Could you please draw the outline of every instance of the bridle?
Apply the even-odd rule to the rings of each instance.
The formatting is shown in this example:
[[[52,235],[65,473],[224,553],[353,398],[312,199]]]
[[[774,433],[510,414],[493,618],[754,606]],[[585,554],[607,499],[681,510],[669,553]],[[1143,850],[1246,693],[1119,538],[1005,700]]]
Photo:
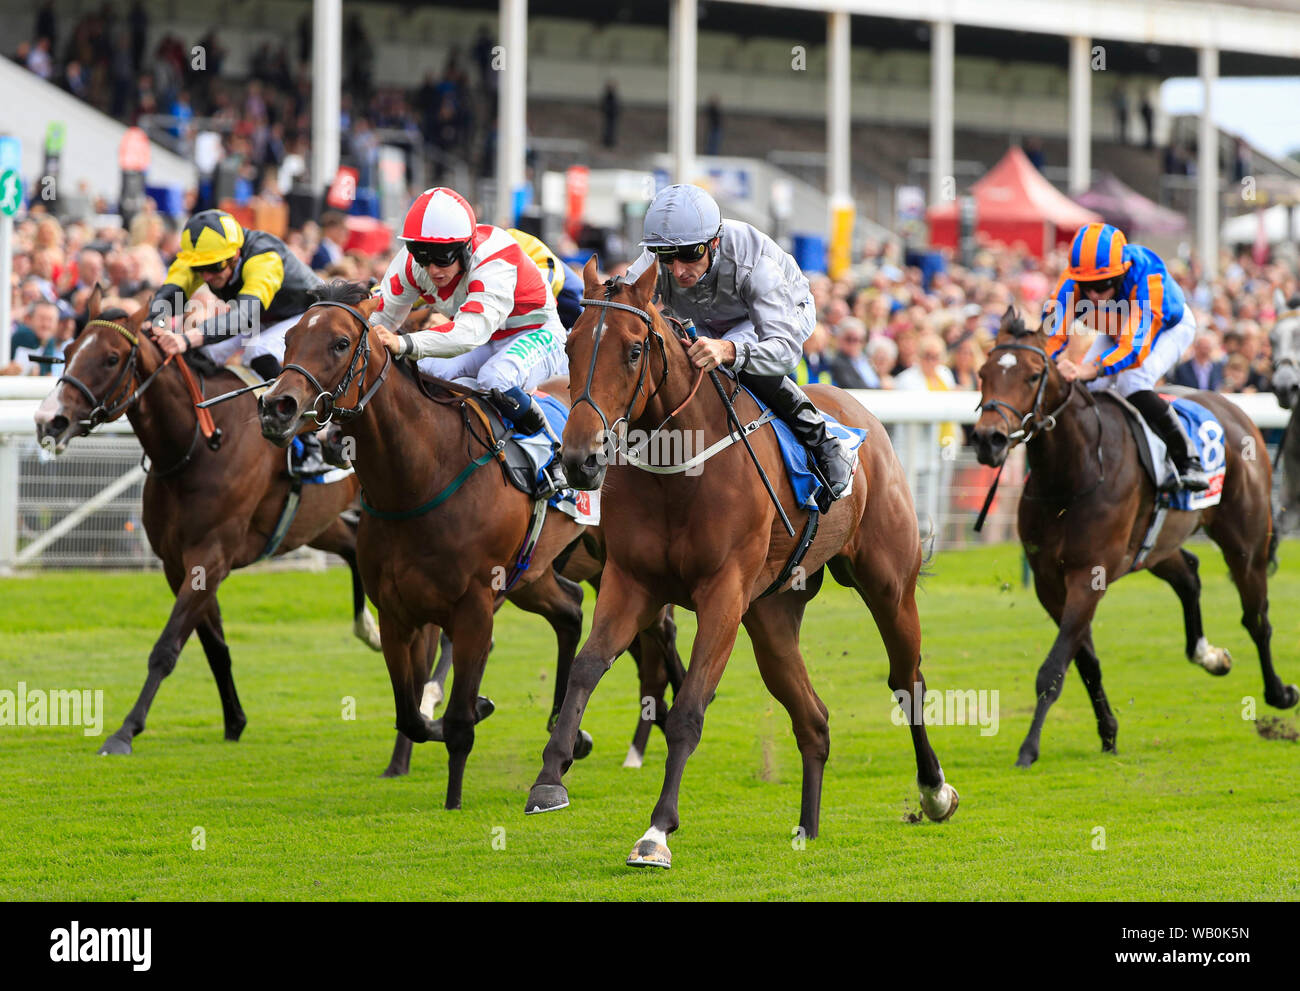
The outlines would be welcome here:
[[[1049,432],[1056,427],[1058,416],[1073,398],[1073,388],[1068,389],[1065,400],[1043,418],[1041,411],[1051,359],[1044,349],[1034,345],[1015,343],[1005,343],[993,346],[989,353],[1000,350],[1023,350],[1039,355],[1044,361],[1033,405],[1028,413],[1023,413],[1007,402],[997,399],[990,399],[977,406],[977,412],[993,411],[999,414],[1009,427],[1008,440],[1010,446],[1029,441],[1040,432]],[[1002,409],[1009,410],[1013,417],[1021,417],[1019,428],[1012,428],[1012,421]]]
[[[334,307],[345,311],[360,324],[362,329],[345,373],[338,385],[332,390],[327,390],[308,369],[295,363],[284,364],[282,372],[295,371],[304,376],[317,392],[310,409],[301,415],[315,420],[318,429],[330,423],[336,416],[341,424],[360,416],[367,404],[383,383],[392,364],[391,354],[384,348],[385,363],[372,385],[367,391],[365,382],[371,350],[369,342],[369,321],[359,310],[349,304],[323,299],[312,304],[308,310],[318,307]],[[340,407],[336,404],[348,390],[358,376],[358,401],[354,407]],[[325,402],[323,415],[317,408],[323,398]]]
[[[650,342],[652,337],[660,350],[663,371],[656,386],[645,398],[645,409],[664,386],[668,373],[668,360],[663,335],[655,328],[653,317],[647,310],[612,300],[612,296],[619,286],[628,284],[616,276],[605,283],[605,300],[582,298],[580,302],[584,308],[590,305],[601,309],[593,335],[593,346],[586,381],[581,395],[574,401],[571,412],[584,403],[590,405],[600,418],[606,436],[621,423],[628,424],[639,395],[642,391],[649,371]],[[611,424],[591,395],[599,349],[603,336],[607,311],[612,309],[633,313],[645,324],[646,334],[641,343],[642,350],[638,363],[637,384],[625,413]],[[659,430],[685,407],[695,395],[703,378],[703,370],[699,368],[693,387],[688,395],[655,429]],[[684,333],[678,336],[683,346],[689,346]]]
[[[172,359],[169,355],[137,388],[118,403],[112,403],[112,398],[125,386],[129,389],[130,381],[136,378],[136,372],[140,349],[139,338],[125,327],[113,321],[96,319],[87,323],[83,333],[93,327],[99,326],[111,328],[119,332],[132,346],[127,359],[107,389],[103,401],[98,400],[90,388],[73,375],[65,373],[56,382],[56,386],[66,383],[78,391],[93,407],[87,417],[78,423],[90,430],[115,418],[138,400]]]

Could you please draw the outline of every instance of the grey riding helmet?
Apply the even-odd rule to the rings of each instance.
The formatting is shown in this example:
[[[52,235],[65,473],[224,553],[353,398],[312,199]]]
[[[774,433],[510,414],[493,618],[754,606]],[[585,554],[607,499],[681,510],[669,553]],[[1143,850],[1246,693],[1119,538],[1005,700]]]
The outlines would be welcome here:
[[[654,198],[645,214],[643,237],[639,245],[647,247],[690,245],[708,242],[721,233],[722,220],[719,207],[712,197],[700,187],[688,184],[678,184],[665,187]]]

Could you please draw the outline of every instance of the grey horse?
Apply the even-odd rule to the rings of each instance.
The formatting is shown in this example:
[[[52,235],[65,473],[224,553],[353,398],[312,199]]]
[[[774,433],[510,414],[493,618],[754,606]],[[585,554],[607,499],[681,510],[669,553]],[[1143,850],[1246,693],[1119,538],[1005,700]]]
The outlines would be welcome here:
[[[1300,297],[1295,297],[1288,303],[1279,291],[1275,293],[1275,304],[1279,317],[1270,335],[1273,363],[1272,386],[1280,407],[1295,410],[1300,404]],[[1296,424],[1294,411],[1283,435],[1282,446],[1283,492],[1279,525],[1283,532],[1300,532],[1300,424]]]

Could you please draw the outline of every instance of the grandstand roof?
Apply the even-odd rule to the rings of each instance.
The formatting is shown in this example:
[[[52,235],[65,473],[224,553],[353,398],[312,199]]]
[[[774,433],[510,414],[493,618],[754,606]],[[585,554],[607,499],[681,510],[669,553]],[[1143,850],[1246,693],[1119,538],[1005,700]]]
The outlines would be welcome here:
[[[820,46],[826,42],[826,19],[823,13],[807,10],[700,0],[700,29],[741,36],[778,38]],[[1060,66],[1068,64],[1068,42],[1064,36],[957,25],[955,32],[956,54],[1022,62],[1041,62]],[[667,7],[630,0],[529,0],[529,16],[573,19],[589,24],[650,25],[667,27]],[[1094,42],[1106,47],[1107,71],[1168,77],[1197,75],[1197,51],[1185,46],[1137,44],[1098,38]],[[919,19],[852,16],[852,45],[883,50],[930,50],[929,25]],[[1219,70],[1221,76],[1300,75],[1300,60],[1223,50]],[[1300,13],[1300,0],[1237,0],[1236,5]],[[482,9],[483,0],[438,0],[439,6]],[[701,58],[708,57],[702,46]]]

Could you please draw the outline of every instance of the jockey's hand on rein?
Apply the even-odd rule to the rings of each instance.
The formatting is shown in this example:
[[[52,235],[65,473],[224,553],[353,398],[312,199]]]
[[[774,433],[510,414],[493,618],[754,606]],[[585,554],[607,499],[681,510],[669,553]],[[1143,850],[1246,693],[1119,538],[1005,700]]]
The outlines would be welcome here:
[[[177,333],[165,332],[155,335],[158,345],[165,355],[170,356],[182,353],[189,349],[190,343],[183,334]]]
[[[389,350],[394,356],[400,356],[402,349],[402,342],[400,336],[380,326],[373,326],[372,329],[381,344]]]
[[[735,345],[730,341],[700,337],[695,340],[688,351],[688,355],[694,366],[709,371],[722,365],[731,365],[735,360],[736,356]]]

